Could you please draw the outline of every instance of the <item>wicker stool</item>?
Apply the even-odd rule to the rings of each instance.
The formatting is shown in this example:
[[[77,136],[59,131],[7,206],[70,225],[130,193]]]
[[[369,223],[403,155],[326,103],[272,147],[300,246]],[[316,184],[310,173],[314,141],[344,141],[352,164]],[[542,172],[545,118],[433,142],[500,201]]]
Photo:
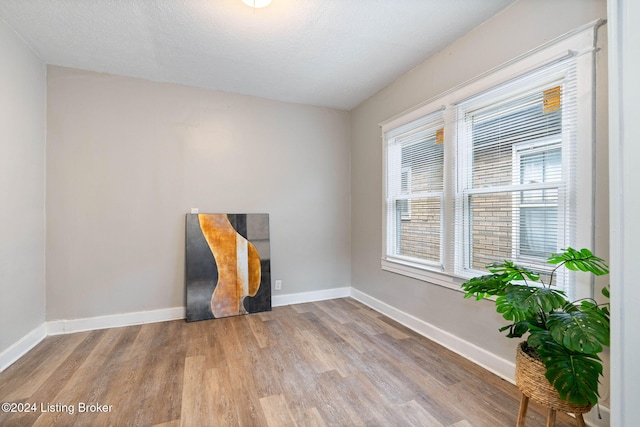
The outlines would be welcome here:
[[[547,422],[546,427],[555,427],[556,411],[560,411],[575,414],[578,427],[586,427],[582,414],[591,411],[592,405],[577,405],[561,399],[554,387],[551,385],[544,375],[546,370],[542,362],[531,357],[522,350],[522,342],[517,346],[516,363],[516,384],[522,393],[518,419],[516,427],[524,427],[529,400],[530,399],[548,408]]]

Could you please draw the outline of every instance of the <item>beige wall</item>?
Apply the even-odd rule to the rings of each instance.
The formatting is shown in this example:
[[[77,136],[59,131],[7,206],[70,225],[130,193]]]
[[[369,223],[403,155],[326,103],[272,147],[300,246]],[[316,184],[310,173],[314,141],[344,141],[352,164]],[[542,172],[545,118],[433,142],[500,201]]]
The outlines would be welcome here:
[[[555,1],[521,0],[478,27],[391,84],[352,111],[352,286],[357,289],[399,310],[422,320],[507,360],[513,360],[516,342],[505,338],[496,331],[505,324],[496,313],[492,302],[481,303],[463,299],[460,292],[381,270],[380,261],[382,253],[382,199],[383,191],[381,130],[377,124],[390,118],[575,28],[600,18],[606,18],[606,0],[569,0]],[[606,232],[608,226],[606,214],[607,197],[604,193],[602,206],[598,206],[598,253],[606,255],[608,251]],[[599,100],[599,108],[605,115],[599,117],[598,126],[606,129],[606,93]],[[606,166],[599,165],[599,177],[606,184]],[[599,71],[603,68],[602,51],[599,55]],[[607,33],[605,27],[599,32]]]
[[[45,237],[45,163],[45,98],[46,68],[44,64],[0,17],[0,337],[0,354],[30,332],[42,325],[45,319],[45,263],[44,259]]]
[[[47,209],[47,320],[72,319],[184,306],[184,214],[196,206],[203,213],[270,213],[272,279],[283,279],[282,291],[273,291],[275,295],[350,286],[349,116],[347,112],[102,74],[48,66]]]

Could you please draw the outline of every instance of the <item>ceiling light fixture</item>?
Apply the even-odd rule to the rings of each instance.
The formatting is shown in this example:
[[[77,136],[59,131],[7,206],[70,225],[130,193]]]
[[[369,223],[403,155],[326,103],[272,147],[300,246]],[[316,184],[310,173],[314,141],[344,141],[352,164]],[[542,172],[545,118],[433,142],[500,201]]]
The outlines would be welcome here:
[[[254,8],[254,9],[258,8],[262,8],[268,6],[271,2],[271,0],[242,0],[243,2],[249,6]]]

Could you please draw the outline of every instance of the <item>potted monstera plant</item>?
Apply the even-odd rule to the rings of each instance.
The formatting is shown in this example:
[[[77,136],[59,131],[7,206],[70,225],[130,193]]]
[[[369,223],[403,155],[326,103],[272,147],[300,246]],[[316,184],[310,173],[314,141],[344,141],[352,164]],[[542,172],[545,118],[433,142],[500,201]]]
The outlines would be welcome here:
[[[516,367],[516,383],[525,395],[538,392],[537,388],[544,388],[544,384],[529,385],[532,390],[526,391],[522,388],[531,380],[527,373],[520,374],[519,359],[521,353],[534,360],[540,365],[551,389],[556,391],[560,399],[579,407],[559,408],[567,412],[584,413],[597,403],[599,378],[603,370],[599,354],[605,346],[609,346],[610,328],[609,304],[599,304],[593,299],[569,301],[564,291],[554,288],[553,282],[560,268],[591,273],[598,276],[608,274],[608,267],[604,260],[594,255],[590,250],[569,248],[548,258],[551,271],[544,276],[508,261],[487,266],[490,274],[472,278],[462,285],[466,298],[474,297],[479,300],[489,297],[495,297],[496,310],[510,323],[499,330],[511,338],[523,337],[528,334],[527,339],[519,345]],[[608,299],[608,288],[601,290]],[[540,402],[552,408],[544,399]]]

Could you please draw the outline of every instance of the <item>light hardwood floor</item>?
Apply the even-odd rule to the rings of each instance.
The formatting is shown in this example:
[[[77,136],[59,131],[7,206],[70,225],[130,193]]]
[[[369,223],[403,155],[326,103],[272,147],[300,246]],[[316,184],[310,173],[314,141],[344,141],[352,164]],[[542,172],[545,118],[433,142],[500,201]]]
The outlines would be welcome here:
[[[31,405],[32,412],[14,413],[0,412],[0,426],[15,426],[241,426],[515,426],[518,413],[519,393],[513,385],[352,299],[348,298],[274,308],[271,312],[191,323],[174,321],[48,337],[20,360],[0,374],[0,401]],[[527,427],[544,426],[546,414],[542,408],[531,404],[527,418]],[[558,414],[557,427],[574,426],[573,420],[564,414]],[[105,412],[80,412],[82,404],[99,404]]]

